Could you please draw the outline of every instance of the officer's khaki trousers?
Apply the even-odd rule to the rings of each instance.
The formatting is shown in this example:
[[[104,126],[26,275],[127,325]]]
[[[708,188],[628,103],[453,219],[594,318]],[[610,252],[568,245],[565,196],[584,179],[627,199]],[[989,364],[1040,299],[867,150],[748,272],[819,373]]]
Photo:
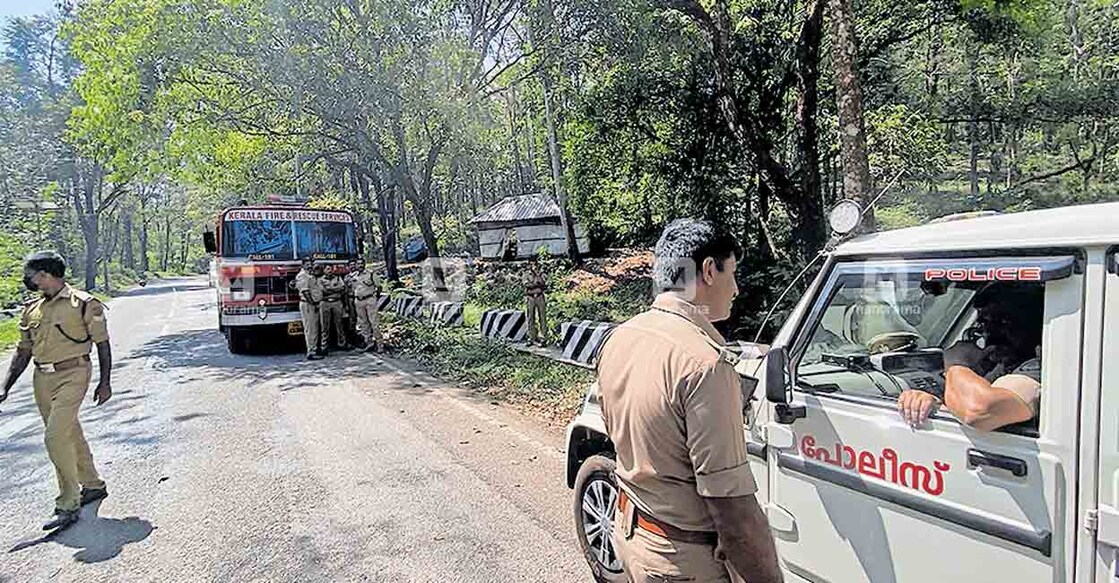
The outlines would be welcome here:
[[[33,378],[34,398],[45,424],[45,444],[50,459],[55,469],[60,493],[56,500],[56,508],[60,510],[77,510],[80,504],[79,484],[87,488],[102,488],[106,485],[98,476],[89,446],[84,436],[78,417],[80,407],[88,391],[91,377],[91,363],[85,363],[80,366],[47,374],[36,369]]]
[[[624,565],[631,583],[701,582],[730,583],[741,583],[743,579],[732,573],[728,564],[717,555],[715,547],[708,545],[673,541],[639,528],[634,528],[632,538],[626,541],[622,528],[622,515],[618,513],[614,522],[613,537],[618,556]]]
[[[541,294],[536,296],[526,295],[526,313],[528,329],[528,341],[531,343],[537,341],[538,337],[542,336],[547,340],[548,332],[546,313],[546,302],[545,295]]]
[[[331,331],[333,328],[335,341],[338,347],[346,347],[348,343],[343,326],[343,307],[341,302],[324,302],[320,304],[321,310],[321,332],[324,349],[329,346],[331,335]]]
[[[302,321],[307,352],[309,354],[316,352],[322,345],[322,338],[319,306],[304,301],[300,303],[300,312]]]
[[[371,297],[363,300],[355,300],[355,306],[357,327],[367,345],[379,344],[383,342],[383,338],[380,327],[379,314],[377,310],[377,301],[376,297]]]

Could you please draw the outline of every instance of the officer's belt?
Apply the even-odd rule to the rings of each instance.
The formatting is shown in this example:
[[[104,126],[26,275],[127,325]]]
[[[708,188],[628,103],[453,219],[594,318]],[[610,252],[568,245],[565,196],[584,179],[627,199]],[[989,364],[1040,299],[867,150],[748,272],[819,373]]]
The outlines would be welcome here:
[[[90,359],[88,355],[81,356],[53,363],[43,363],[35,362],[36,369],[44,373],[49,373],[76,368],[89,363]]]
[[[670,540],[688,543],[715,546],[719,540],[716,532],[702,531],[693,531],[685,530],[663,522],[647,514],[635,505],[634,512],[636,527]],[[621,515],[625,515],[627,505],[631,503],[625,491],[619,488],[618,508]]]
[[[358,301],[362,301],[366,300],[370,298],[377,297],[378,294],[375,293],[362,296],[357,296],[354,298]]]

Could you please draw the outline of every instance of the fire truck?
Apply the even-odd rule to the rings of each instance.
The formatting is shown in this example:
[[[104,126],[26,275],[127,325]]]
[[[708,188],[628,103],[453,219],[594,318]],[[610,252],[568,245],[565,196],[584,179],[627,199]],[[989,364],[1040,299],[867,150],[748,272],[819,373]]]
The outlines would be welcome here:
[[[299,309],[299,295],[293,284],[304,258],[313,258],[329,270],[343,272],[348,269],[348,262],[358,256],[360,244],[353,217],[348,211],[316,209],[293,205],[241,206],[226,209],[219,216],[215,230],[204,233],[204,243],[207,251],[213,255],[218,304],[218,324],[232,353],[245,353],[265,338],[302,337],[303,330]]]

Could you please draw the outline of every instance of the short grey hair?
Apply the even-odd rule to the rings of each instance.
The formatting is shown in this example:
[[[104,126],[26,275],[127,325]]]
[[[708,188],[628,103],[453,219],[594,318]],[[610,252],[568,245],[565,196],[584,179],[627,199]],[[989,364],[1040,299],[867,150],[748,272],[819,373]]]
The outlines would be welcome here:
[[[711,221],[686,218],[673,220],[664,230],[656,245],[654,253],[653,278],[656,289],[661,291],[679,288],[681,282],[694,278],[704,260],[709,257],[715,259],[717,268],[721,270],[726,259],[732,256],[739,257],[743,254],[741,248],[732,236],[719,230]],[[691,269],[691,274],[685,273],[684,269]]]

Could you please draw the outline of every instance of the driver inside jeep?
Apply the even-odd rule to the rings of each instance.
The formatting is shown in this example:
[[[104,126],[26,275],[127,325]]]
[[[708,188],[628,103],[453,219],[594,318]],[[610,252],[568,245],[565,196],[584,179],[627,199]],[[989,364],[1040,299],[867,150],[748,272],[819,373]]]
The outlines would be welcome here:
[[[920,390],[904,390],[897,400],[899,413],[911,425],[920,425],[940,407],[944,407],[963,423],[978,430],[989,431],[1036,418],[1041,392],[1041,366],[1040,351],[1044,302],[1044,287],[1036,284],[992,283],[976,294],[973,305],[976,313],[975,324],[962,339],[944,351],[945,380],[943,396]]]

